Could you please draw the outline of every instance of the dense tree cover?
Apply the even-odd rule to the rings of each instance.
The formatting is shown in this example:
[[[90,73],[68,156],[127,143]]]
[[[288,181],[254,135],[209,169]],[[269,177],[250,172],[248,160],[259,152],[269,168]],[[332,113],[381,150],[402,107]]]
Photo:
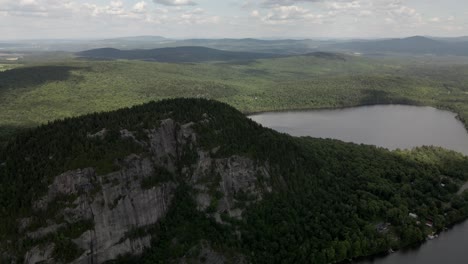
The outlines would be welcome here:
[[[342,55],[311,54],[306,56],[259,60],[247,63],[216,63],[176,64],[138,61],[93,61],[65,60],[57,62],[36,62],[28,67],[0,73],[0,84],[8,83],[9,89],[0,89],[0,134],[11,134],[12,128],[33,127],[53,120],[95,112],[108,111],[156,100],[179,97],[193,97],[214,99],[225,102],[244,112],[314,108],[346,107],[367,104],[400,103],[426,105],[449,109],[459,114],[462,120],[468,120],[468,68],[466,58],[371,58]],[[36,77],[42,81],[35,81],[25,85],[26,80]],[[50,73],[46,69],[55,69],[49,77],[41,75]]]
[[[198,99],[178,99],[163,101],[101,114],[94,114],[54,122],[20,134],[3,149],[0,155],[0,211],[3,224],[0,228],[0,241],[14,238],[17,231],[16,217],[30,213],[31,202],[43,195],[53,176],[70,169],[92,166],[104,173],[117,169],[113,160],[143,151],[138,145],[119,137],[119,130],[125,128],[134,131],[157,127],[160,120],[170,117],[180,123],[195,122],[199,142],[203,148],[222,147],[214,156],[227,157],[234,154],[249,157],[262,164],[269,164],[273,192],[265,196],[262,201],[248,208],[242,221],[223,216],[230,225],[221,225],[196,210],[190,195],[190,187],[182,184],[177,193],[176,201],[167,218],[156,225],[136,232],[150,232],[156,234],[151,247],[140,259],[123,258],[121,262],[150,263],[166,263],[182,256],[202,241],[209,241],[213,248],[231,255],[242,254],[255,263],[274,263],[282,261],[292,263],[329,263],[409,245],[422,240],[427,234],[468,217],[468,194],[456,194],[461,184],[468,180],[468,159],[462,155],[440,149],[429,148],[392,152],[376,147],[344,143],[339,141],[308,138],[296,138],[264,128],[245,117],[242,113],[222,103]],[[378,230],[379,223],[390,223],[386,233]],[[192,163],[194,158],[180,159],[180,167]],[[434,229],[427,228],[424,224],[429,219],[434,222]],[[108,131],[104,137],[95,136],[104,128]],[[410,218],[409,213],[418,214],[418,219]],[[178,175],[166,175],[168,179],[172,177],[177,180]],[[63,242],[66,246],[68,236],[64,235]],[[208,117],[209,122],[198,122]],[[148,186],[155,184],[149,180]],[[67,233],[77,233],[73,229]]]

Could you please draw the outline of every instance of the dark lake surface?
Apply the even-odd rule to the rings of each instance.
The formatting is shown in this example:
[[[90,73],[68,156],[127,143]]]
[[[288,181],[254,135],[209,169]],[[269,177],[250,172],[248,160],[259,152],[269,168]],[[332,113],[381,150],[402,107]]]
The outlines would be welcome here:
[[[321,138],[331,138],[349,142],[368,144],[384,147],[392,150],[399,148],[403,149],[412,148],[417,146],[430,145],[438,146],[457,151],[468,155],[468,134],[463,124],[457,119],[454,113],[429,107],[422,107],[399,105],[382,105],[378,106],[367,106],[343,109],[263,113],[249,116],[255,121],[267,127],[296,136],[309,136]],[[419,247],[412,249],[402,250],[387,256],[355,262],[359,264],[464,264],[468,264],[468,220],[440,234],[438,238],[425,243]]]

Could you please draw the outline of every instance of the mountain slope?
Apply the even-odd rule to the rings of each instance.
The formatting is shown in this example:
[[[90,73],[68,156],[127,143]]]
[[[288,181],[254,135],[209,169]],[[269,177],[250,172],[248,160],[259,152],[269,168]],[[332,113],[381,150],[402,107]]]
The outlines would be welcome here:
[[[262,127],[227,105],[213,101],[194,99],[175,99],[104,113],[57,121],[22,134],[10,142],[0,153],[0,215],[3,223],[0,227],[0,245],[2,261],[57,263],[101,263],[112,260],[121,263],[168,263],[172,262],[207,263],[277,263],[281,261],[291,263],[329,263],[385,251],[421,241],[427,234],[466,217],[468,213],[467,194],[457,195],[458,187],[468,179],[468,160],[463,156],[439,149],[423,148],[410,152],[391,152],[373,147],[344,143],[333,140],[291,137]],[[434,221],[434,230],[418,223],[428,219]],[[418,219],[410,218],[409,213],[417,213]]]
[[[164,48],[147,50],[121,50],[109,48],[90,50],[77,53],[78,57],[106,59],[122,59],[145,60],[152,60],[160,62],[171,62],[175,63],[190,62],[219,61],[238,61],[253,60],[257,59],[278,57],[278,55],[263,53],[237,52],[225,51],[202,47],[187,46],[187,47]]]
[[[454,42],[450,42],[428,38],[426,37],[417,36],[400,39],[376,40],[342,43],[329,46],[331,47],[340,49],[351,50],[366,53],[373,53],[380,52],[384,53],[388,52],[395,53],[422,54],[447,55],[459,55],[468,56],[468,42],[464,41]]]

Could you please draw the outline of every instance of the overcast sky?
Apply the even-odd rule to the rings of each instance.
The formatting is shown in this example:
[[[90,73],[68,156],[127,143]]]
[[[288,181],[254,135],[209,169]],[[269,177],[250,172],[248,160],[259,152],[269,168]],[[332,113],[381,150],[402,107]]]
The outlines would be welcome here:
[[[468,0],[283,0],[112,0],[0,0],[0,39],[67,38],[96,38],[121,36],[154,35],[179,38],[202,38],[225,37],[234,38],[251,37],[353,38],[399,37],[418,35],[445,36],[457,36],[468,35]]]

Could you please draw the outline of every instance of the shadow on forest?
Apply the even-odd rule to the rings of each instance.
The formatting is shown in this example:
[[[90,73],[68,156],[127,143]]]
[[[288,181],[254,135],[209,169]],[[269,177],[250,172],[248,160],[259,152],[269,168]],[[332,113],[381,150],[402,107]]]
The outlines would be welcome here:
[[[8,141],[12,139],[17,135],[22,132],[27,131],[25,130],[31,129],[31,127],[21,126],[16,126],[6,125],[2,125],[4,126],[0,126],[0,149],[7,144]]]
[[[406,98],[392,95],[386,91],[369,89],[366,89],[362,91],[364,96],[359,103],[363,105],[384,104],[395,104],[414,105],[418,105],[420,104],[416,101]]]
[[[311,52],[313,53],[309,53],[305,54],[305,56],[314,57],[322,59],[330,60],[347,61],[347,59],[345,55],[339,53],[321,52]]]
[[[35,66],[31,67],[17,68],[5,71],[0,73],[0,90],[7,88],[23,88],[40,85],[48,82],[55,81],[64,81],[70,79],[72,76],[70,71],[78,69],[84,69],[80,67],[60,66]]]
[[[214,64],[223,65],[236,65],[251,66],[256,64],[259,62],[255,59],[245,59],[243,60],[235,60],[229,61],[217,62]]]

